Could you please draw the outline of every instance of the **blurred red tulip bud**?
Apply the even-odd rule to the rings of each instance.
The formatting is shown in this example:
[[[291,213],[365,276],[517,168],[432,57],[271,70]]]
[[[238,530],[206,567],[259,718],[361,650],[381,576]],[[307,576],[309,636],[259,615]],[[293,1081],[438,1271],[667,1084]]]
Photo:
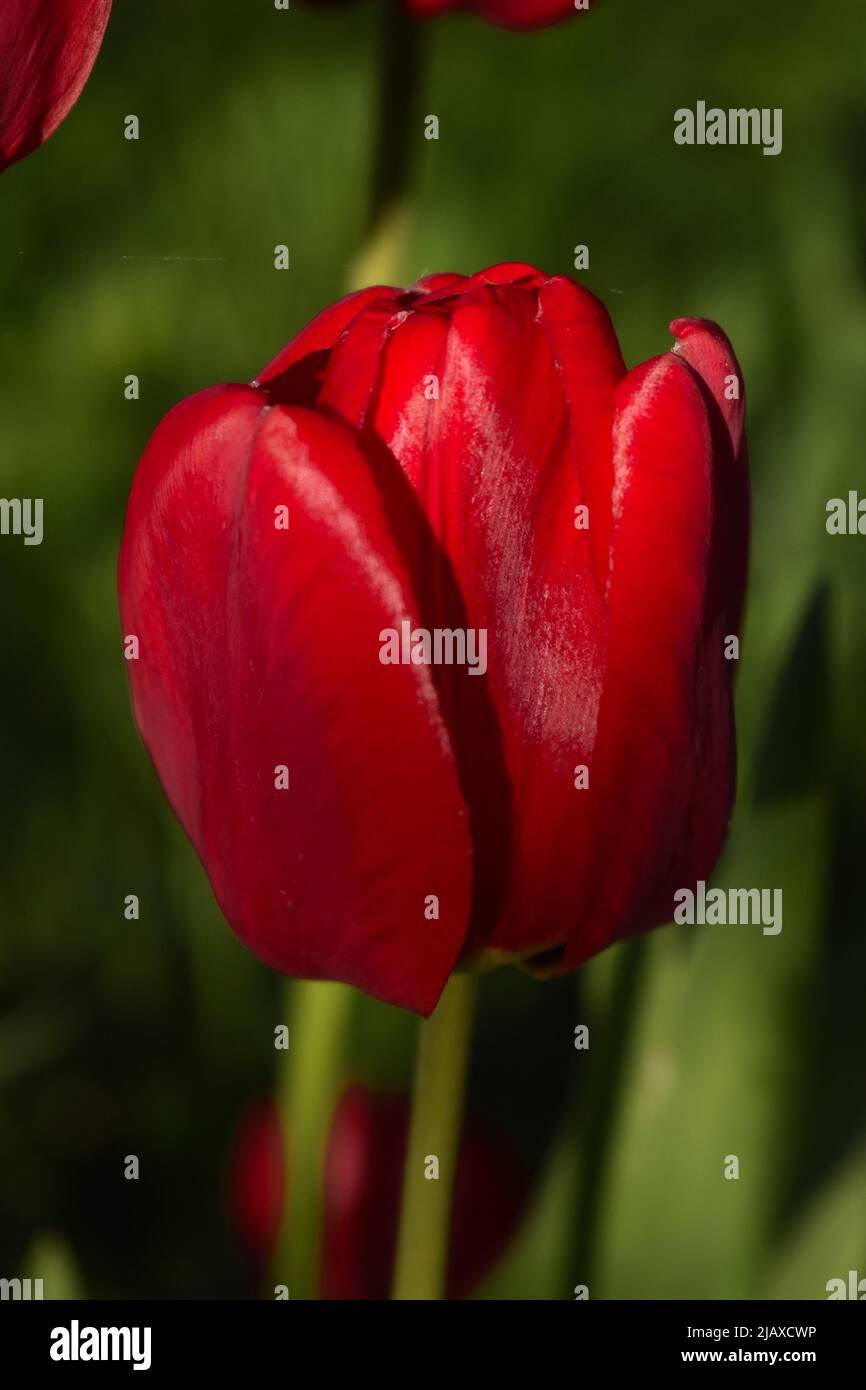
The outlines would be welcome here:
[[[457,10],[472,11],[485,20],[500,26],[518,29],[529,29],[542,27],[590,10],[600,0],[402,0],[402,2],[410,12],[421,18],[431,17]],[[305,0],[309,4],[324,8],[336,8],[347,0]],[[401,3],[401,0],[387,0],[390,3]]]
[[[321,1297],[331,1300],[385,1300],[389,1295],[396,1244],[410,1106],[407,1098],[377,1095],[356,1084],[347,1087],[335,1111],[329,1134],[325,1170]],[[514,1235],[527,1191],[526,1174],[508,1145],[488,1126],[470,1116],[464,1128],[455,1179],[447,1294],[452,1299],[464,1298],[494,1266]],[[283,1148],[277,1111],[269,1101],[254,1106],[239,1127],[229,1160],[227,1190],[232,1225],[260,1271],[272,1254],[280,1224],[284,1191]]]
[[[675,348],[627,373],[605,307],[578,284],[519,264],[497,266],[474,276],[432,275],[406,292],[378,287],[347,297],[318,316],[252,384],[206,389],[172,410],[151,439],[134,480],[119,563],[123,634],[137,636],[139,659],[128,662],[136,719],[170,800],[201,856],[228,922],[261,958],[290,975],[346,980],[387,1001],[429,1014],[456,962],[516,957],[541,970],[570,970],[613,941],[672,919],[676,887],[709,877],[726,833],[733,791],[732,673],[724,638],[738,632],[746,571],[748,508],[741,373],[728,340],[712,322],[677,319]]]
[[[0,16],[0,172],[35,149],[51,135],[68,114],[83,89],[99,51],[111,7],[111,0],[3,0]]]
[[[243,1117],[233,1137],[226,1177],[226,1197],[233,1228],[257,1270],[267,1262],[273,1249],[279,1229],[287,1185],[287,1178],[279,1119],[275,1105],[269,1100],[262,1100],[253,1105]]]
[[[455,10],[471,10],[484,19],[497,25],[518,29],[528,29],[546,26],[589,10],[597,4],[599,0],[407,0],[410,10],[420,16],[429,16]]]

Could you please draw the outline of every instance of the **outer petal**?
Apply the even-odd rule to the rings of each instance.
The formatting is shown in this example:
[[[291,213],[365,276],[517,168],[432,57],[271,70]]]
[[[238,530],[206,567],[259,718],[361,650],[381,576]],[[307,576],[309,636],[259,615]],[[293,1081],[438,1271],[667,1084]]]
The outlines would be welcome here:
[[[670,330],[678,340],[672,350],[690,364],[705,383],[728,432],[733,453],[738,455],[743,437],[745,398],[741,371],[730,341],[719,326],[710,320],[684,316],[671,322]]]
[[[748,566],[750,495],[746,442],[744,430],[745,390],[742,373],[731,343],[718,325],[706,319],[682,318],[672,321],[670,328],[677,338],[674,350],[694,371],[699,380],[707,408],[713,445],[714,541],[709,602],[713,615],[722,617],[728,633],[738,633],[742,613]]]
[[[735,780],[735,734],[732,688],[738,669],[737,661],[725,661],[720,671],[718,656],[727,636],[740,633],[748,563],[750,496],[744,423],[745,396],[741,370],[729,341],[717,324],[703,319],[678,319],[670,325],[679,338],[673,350],[693,367],[707,410],[712,446],[712,480],[713,514],[703,624],[699,640],[695,698],[695,770],[684,832],[677,845],[668,877],[660,879],[656,894],[645,910],[650,923],[670,920],[675,890],[709,878],[726,835]]]
[[[347,429],[301,408],[264,407],[264,393],[233,385],[202,393],[176,408],[159,427],[142,460],[133,488],[120,562],[123,631],[140,636],[140,659],[129,666],[136,717],[168,796],[204,861],[220,904],[233,928],[262,959],[291,975],[346,980],[389,1002],[430,1013],[465,939],[471,879],[471,847],[451,748],[427,668],[380,663],[380,630],[417,620],[409,588],[368,463]],[[439,921],[424,920],[425,897],[439,896]],[[275,508],[289,507],[289,530],[275,528]],[[275,789],[275,768],[289,768],[289,790]]]
[[[477,859],[472,948],[485,944],[516,951],[541,950],[560,942],[584,888],[574,847],[585,834],[585,797],[574,789],[574,767],[591,761],[604,666],[604,612],[586,531],[575,529],[575,508],[595,486],[594,471],[602,454],[607,479],[610,425],[615,384],[624,369],[605,312],[590,294],[520,265],[482,273],[455,299],[433,296],[395,314],[375,306],[358,318],[336,348],[324,379],[321,402],[381,439],[409,482],[433,536],[407,522],[396,532],[427,626],[484,628],[489,642],[486,683],[455,667],[436,672],[442,707],[457,751],[464,793],[470,806]],[[411,515],[395,482],[392,514]]]
[[[0,21],[0,171],[40,146],[56,129],[74,105],[86,82],[100,47],[111,8],[111,0],[5,0]]]
[[[608,664],[590,792],[594,833],[590,843],[591,897],[566,949],[565,968],[576,965],[616,938],[670,919],[673,892],[679,874],[710,873],[724,837],[733,789],[732,663],[725,661],[715,575],[725,560],[718,543],[727,528],[742,534],[748,524],[745,516],[731,517],[721,473],[734,465],[730,445],[720,439],[701,379],[671,352],[632,371],[619,387],[613,433],[614,489],[608,587]]]

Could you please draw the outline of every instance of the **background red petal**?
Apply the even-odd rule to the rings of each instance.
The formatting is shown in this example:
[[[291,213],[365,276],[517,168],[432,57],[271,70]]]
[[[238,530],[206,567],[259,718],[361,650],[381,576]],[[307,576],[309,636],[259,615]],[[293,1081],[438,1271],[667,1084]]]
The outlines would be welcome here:
[[[0,172],[38,147],[56,130],[73,106],[87,81],[100,47],[111,9],[111,0],[5,0],[0,21]]]
[[[531,28],[544,26],[575,15],[574,0],[408,0],[409,6],[415,14],[426,16],[433,16],[450,10],[465,9],[471,10],[490,22],[513,28]]]

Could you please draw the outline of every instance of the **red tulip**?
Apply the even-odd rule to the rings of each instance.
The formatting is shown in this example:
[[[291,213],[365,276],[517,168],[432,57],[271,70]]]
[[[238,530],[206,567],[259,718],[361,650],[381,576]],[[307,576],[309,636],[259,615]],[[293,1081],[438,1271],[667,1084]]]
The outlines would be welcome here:
[[[0,172],[44,143],[66,117],[84,87],[99,50],[111,8],[111,0],[4,0],[0,24]]]
[[[388,1298],[396,1243],[409,1115],[407,1098],[376,1095],[358,1084],[347,1087],[335,1111],[329,1134],[324,1179],[321,1296],[327,1300]],[[470,1117],[464,1128],[455,1178],[447,1296],[456,1300],[467,1295],[495,1265],[514,1233],[527,1190],[525,1172],[503,1139],[480,1121]],[[259,1269],[266,1263],[273,1251],[280,1224],[285,1186],[283,1147],[277,1111],[269,1101],[255,1106],[242,1122],[233,1144],[228,1169],[228,1202],[234,1228]]]
[[[472,10],[485,20],[506,27],[524,29],[546,26],[590,9],[597,0],[576,4],[574,0],[408,0],[409,8],[418,16],[430,16],[453,10]]]
[[[252,384],[206,389],[172,410],[149,442],[133,485],[119,567],[123,632],[140,644],[129,667],[135,716],[170,800],[201,856],[227,919],[258,956],[290,975],[348,981],[387,1001],[429,1014],[455,963],[516,956],[541,969],[569,970],[613,941],[671,920],[675,888],[709,877],[727,830],[733,783],[732,669],[723,639],[738,632],[745,577],[748,511],[741,376],[731,346],[717,325],[693,318],[674,321],[675,348],[627,373],[607,311],[588,290],[525,265],[500,265],[472,277],[435,274],[405,292],[377,287],[349,296],[318,316]],[[486,674],[468,658],[486,642]]]

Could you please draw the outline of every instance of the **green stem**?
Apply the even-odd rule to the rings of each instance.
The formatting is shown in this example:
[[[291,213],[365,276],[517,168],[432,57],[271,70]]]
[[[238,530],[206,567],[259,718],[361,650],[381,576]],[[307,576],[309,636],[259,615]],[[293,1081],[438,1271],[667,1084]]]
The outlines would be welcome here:
[[[454,1180],[458,1151],[476,984],[473,974],[452,975],[434,1013],[421,1026],[411,1121],[406,1160],[393,1293],[394,1300],[436,1300],[444,1297]],[[438,1179],[427,1176],[433,1156],[438,1160]]]
[[[344,1037],[354,992],[346,985],[298,980],[289,983],[286,992],[290,1022],[290,1041],[278,1080],[278,1101],[286,1162],[286,1200],[272,1268],[275,1283],[287,1284],[291,1299],[314,1299],[318,1295],[321,1249],[324,1160],[329,1126],[344,1078]]]
[[[420,68],[421,28],[402,5],[386,0],[383,16],[377,146],[370,212],[370,231],[374,228],[384,209],[403,194],[408,178],[413,137],[411,123]],[[415,138],[420,138],[420,132],[414,132]]]
[[[624,1088],[628,1077],[631,1049],[638,1018],[641,992],[646,972],[648,942],[644,936],[622,944],[612,993],[604,1022],[604,1030],[596,1058],[580,1124],[581,1161],[577,1198],[578,1204],[574,1264],[575,1278],[591,1287],[598,1268],[596,1260],[599,1224],[605,1205],[610,1156],[622,1105]]]
[[[350,271],[349,289],[362,288],[372,284],[399,281],[403,256],[410,229],[408,190],[414,145],[422,138],[420,125],[413,128],[421,70],[422,26],[397,2],[386,0],[383,10],[380,54],[378,112],[371,194],[363,245]]]

